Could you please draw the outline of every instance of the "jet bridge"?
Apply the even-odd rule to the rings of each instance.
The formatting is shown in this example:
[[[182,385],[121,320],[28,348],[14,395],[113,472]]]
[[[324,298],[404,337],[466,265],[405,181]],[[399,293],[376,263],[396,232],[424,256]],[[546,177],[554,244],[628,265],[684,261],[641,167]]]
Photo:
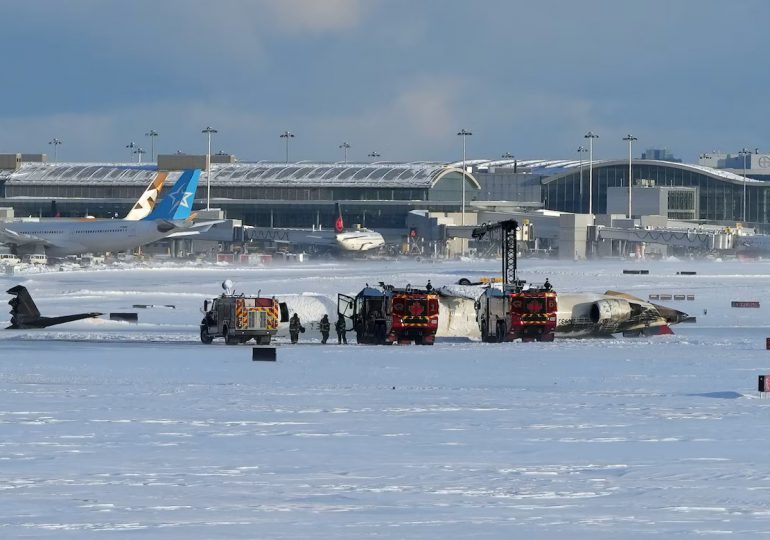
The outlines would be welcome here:
[[[648,229],[596,226],[595,230],[594,241],[609,240],[617,240],[629,242],[644,242],[670,246],[713,251],[734,249],[733,234],[714,231],[695,231],[676,229],[664,229],[654,228]]]

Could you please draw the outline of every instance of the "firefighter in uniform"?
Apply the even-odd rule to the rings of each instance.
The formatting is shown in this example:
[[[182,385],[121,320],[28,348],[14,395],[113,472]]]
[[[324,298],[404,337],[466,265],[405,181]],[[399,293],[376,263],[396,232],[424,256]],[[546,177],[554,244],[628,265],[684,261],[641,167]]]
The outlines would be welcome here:
[[[298,340],[299,334],[300,332],[304,332],[305,328],[301,324],[300,320],[297,314],[298,313],[294,313],[290,320],[289,329],[291,341],[292,344],[296,344]]]
[[[322,344],[326,344],[329,337],[330,329],[330,322],[327,314],[324,314],[319,324],[319,328],[321,333],[322,339]]]
[[[346,333],[346,325],[344,317],[340,314],[335,324],[335,329],[337,334],[338,344],[342,343],[347,344]]]

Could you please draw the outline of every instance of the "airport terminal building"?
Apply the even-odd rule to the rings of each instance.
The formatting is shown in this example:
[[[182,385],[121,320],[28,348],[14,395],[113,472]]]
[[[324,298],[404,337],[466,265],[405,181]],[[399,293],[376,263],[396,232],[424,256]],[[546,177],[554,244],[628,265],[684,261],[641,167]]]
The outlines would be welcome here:
[[[212,163],[207,172],[207,156],[180,155],[159,156],[158,165],[71,163],[49,163],[35,155],[27,162],[21,154],[0,155],[0,206],[14,208],[16,216],[68,216],[123,217],[159,171],[168,173],[167,187],[186,167],[204,169],[196,196],[196,209],[206,208],[210,184],[210,207],[223,209],[227,218],[241,220],[245,225],[284,227],[331,226],[335,220],[334,205],[341,202],[347,224],[360,224],[369,228],[405,229],[407,215],[411,209],[453,214],[461,210],[464,190],[468,212],[494,209],[504,211],[543,209],[574,213],[626,214],[627,206],[618,190],[628,187],[628,161],[526,160],[467,160],[464,175],[461,162],[451,163],[432,162],[316,163],[235,162],[232,158]],[[770,183],[712,167],[666,161],[635,159],[632,163],[634,201],[631,215],[661,214],[673,219],[686,219],[728,225],[743,221],[762,230],[770,229]],[[649,201],[661,200],[657,208]],[[658,190],[652,197],[647,190]]]
[[[12,206],[17,216],[70,216],[123,217],[159,171],[170,171],[166,186],[171,185],[182,169],[197,167],[204,169],[196,195],[196,209],[205,208],[209,195],[211,208],[222,208],[227,218],[242,220],[244,224],[259,226],[291,227],[332,226],[335,219],[335,203],[342,203],[347,223],[371,227],[404,228],[406,213],[415,209],[455,212],[459,209],[464,183],[467,201],[476,200],[480,187],[472,174],[463,175],[461,168],[434,162],[402,163],[211,163],[210,171],[206,171],[205,156],[188,156],[165,164],[162,155],[158,165],[19,163],[18,167],[0,172],[0,206]],[[167,165],[176,165],[176,171]]]

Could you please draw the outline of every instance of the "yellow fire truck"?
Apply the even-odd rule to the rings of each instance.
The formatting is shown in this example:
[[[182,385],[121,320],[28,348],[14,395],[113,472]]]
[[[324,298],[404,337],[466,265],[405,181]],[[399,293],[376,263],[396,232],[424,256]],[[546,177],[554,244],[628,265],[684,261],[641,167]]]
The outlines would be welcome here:
[[[288,322],[288,310],[285,303],[280,303],[273,297],[265,297],[228,294],[223,294],[210,301],[204,301],[204,311],[205,315],[200,325],[200,336],[202,344],[210,344],[215,338],[223,337],[226,344],[233,345],[246,342],[253,338],[258,345],[270,345],[271,338],[277,331],[279,322]]]

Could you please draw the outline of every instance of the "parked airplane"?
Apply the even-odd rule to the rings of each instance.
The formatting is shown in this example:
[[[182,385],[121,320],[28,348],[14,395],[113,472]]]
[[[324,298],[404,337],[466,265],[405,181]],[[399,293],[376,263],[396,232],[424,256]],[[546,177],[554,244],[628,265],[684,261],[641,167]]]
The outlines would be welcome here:
[[[358,228],[345,230],[340,204],[336,203],[337,218],[335,224],[336,241],[339,247],[346,251],[368,251],[382,247],[385,244],[383,236],[379,233],[365,228]]]
[[[337,214],[334,229],[320,229],[265,227],[244,227],[244,240],[269,241],[277,243],[288,244],[313,250],[324,251],[359,252],[367,252],[384,246],[384,239],[380,233],[364,228],[345,229],[344,222],[339,203],[336,203]]]
[[[5,329],[15,329],[44,328],[50,326],[87,318],[99,317],[103,313],[84,313],[60,316],[56,317],[43,317],[31,297],[27,289],[23,286],[17,285],[8,290],[7,293],[15,296],[8,302],[11,306],[11,325]]]
[[[124,219],[130,221],[137,221],[146,218],[154,208],[163,185],[167,178],[168,172],[158,172],[154,179],[126,216]]]
[[[191,209],[201,170],[195,169],[183,173],[172,189],[146,218],[138,221],[126,220],[98,220],[76,221],[54,220],[42,222],[14,222],[0,226],[0,241],[14,246],[17,253],[32,253],[44,250],[48,256],[59,257],[84,253],[117,252],[135,248],[165,238],[197,234],[210,228],[214,222],[195,224],[190,221]]]

